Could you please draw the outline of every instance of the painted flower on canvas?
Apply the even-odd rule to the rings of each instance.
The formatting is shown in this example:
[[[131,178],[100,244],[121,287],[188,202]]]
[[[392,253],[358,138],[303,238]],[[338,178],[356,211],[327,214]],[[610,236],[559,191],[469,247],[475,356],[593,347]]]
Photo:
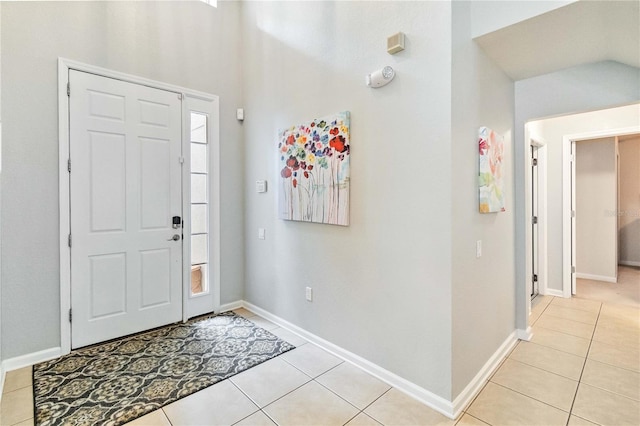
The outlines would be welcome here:
[[[503,183],[502,166],[504,151],[504,144],[502,136],[487,127],[480,127],[478,144],[479,150],[479,210],[481,213],[504,212],[504,200]]]
[[[326,117],[312,120],[280,131],[278,137],[279,179],[279,204],[280,218],[287,220],[303,221],[347,226],[349,222],[349,197],[350,115],[348,111]]]

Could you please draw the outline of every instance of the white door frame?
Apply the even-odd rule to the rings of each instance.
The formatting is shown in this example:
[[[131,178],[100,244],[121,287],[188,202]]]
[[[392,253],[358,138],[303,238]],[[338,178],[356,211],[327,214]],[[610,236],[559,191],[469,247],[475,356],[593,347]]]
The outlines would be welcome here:
[[[69,99],[67,95],[68,72],[72,69],[180,94],[183,98],[182,107],[182,125],[185,129],[185,109],[189,109],[189,99],[209,101],[213,103],[215,112],[212,116],[212,123],[210,133],[210,165],[213,172],[219,174],[220,167],[219,150],[219,100],[217,96],[169,84],[86,64],[76,61],[58,57],[58,79],[59,177],[59,215],[60,289],[60,355],[68,354],[71,350],[71,324],[69,320],[69,313],[71,306],[71,259],[68,238],[70,231],[70,195],[68,166],[69,152]],[[210,287],[215,293],[213,310],[219,310],[220,302],[220,248],[219,241],[220,197],[219,176],[216,175],[211,183],[210,195],[211,199],[210,205],[211,235],[210,265],[214,267],[209,273]],[[190,285],[189,281],[183,280],[183,320],[186,320],[187,312],[186,306]],[[190,244],[183,243],[183,268],[190,269]],[[190,182],[190,161],[187,156],[182,171],[183,182]],[[190,199],[183,194],[183,217],[190,217],[186,212],[191,211],[185,206],[190,205]],[[182,144],[183,152],[190,152],[184,150],[185,141],[183,136]]]
[[[548,277],[547,266],[548,262],[547,241],[547,142],[538,135],[529,134],[529,145],[538,148],[537,192],[538,203],[537,207],[538,213],[538,227],[538,243],[537,247],[538,253],[538,290],[540,295],[544,295],[548,294],[548,288],[547,283]],[[533,215],[533,206],[530,207],[528,216],[530,225]],[[530,255],[528,261],[531,265],[533,255]],[[533,269],[530,278],[533,273]]]
[[[563,156],[562,160],[563,178],[563,200],[562,204],[563,226],[563,271],[562,296],[566,298],[570,298],[572,294],[572,253],[574,252],[572,238],[572,223],[571,219],[573,188],[572,187],[572,175],[573,169],[571,154],[572,146],[575,141],[621,136],[640,132],[640,126],[629,127],[573,134],[563,136]]]

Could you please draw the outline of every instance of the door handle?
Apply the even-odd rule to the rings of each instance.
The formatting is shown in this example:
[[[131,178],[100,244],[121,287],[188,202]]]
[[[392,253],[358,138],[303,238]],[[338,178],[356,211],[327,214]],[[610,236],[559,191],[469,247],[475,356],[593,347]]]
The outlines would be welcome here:
[[[166,241],[177,241],[181,239],[181,236],[178,234],[174,234],[171,238]]]

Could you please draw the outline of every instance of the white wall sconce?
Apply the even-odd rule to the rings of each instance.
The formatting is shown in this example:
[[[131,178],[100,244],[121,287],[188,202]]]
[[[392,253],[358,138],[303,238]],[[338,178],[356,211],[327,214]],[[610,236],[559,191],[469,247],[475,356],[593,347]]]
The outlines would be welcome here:
[[[374,88],[378,88],[384,86],[390,82],[395,76],[395,72],[392,67],[386,66],[382,69],[374,72],[366,76],[366,82],[367,86]]]

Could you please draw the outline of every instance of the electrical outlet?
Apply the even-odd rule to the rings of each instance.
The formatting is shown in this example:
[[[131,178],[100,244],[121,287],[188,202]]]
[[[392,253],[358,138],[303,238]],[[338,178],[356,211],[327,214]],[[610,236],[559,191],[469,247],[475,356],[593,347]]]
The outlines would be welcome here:
[[[305,294],[306,300],[311,302],[313,298],[313,289],[310,287],[306,287],[305,292]]]
[[[477,240],[476,243],[476,258],[480,258],[482,255],[482,242],[481,240]]]
[[[265,229],[263,228],[258,228],[258,239],[264,240],[265,238]]]

